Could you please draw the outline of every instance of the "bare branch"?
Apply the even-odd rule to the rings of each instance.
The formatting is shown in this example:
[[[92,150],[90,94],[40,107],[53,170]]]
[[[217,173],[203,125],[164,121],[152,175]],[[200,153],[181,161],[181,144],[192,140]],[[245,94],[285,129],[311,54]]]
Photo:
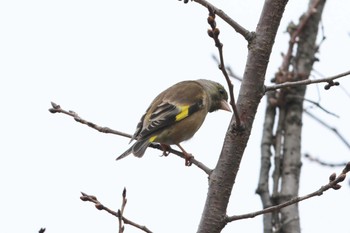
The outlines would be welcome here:
[[[324,87],[327,89],[334,85],[339,85],[339,83],[337,82],[333,82],[333,80],[341,78],[345,76],[350,75],[350,71],[348,71],[337,75],[326,78],[312,80],[308,79],[299,81],[290,82],[286,82],[279,84],[271,86],[265,86],[265,92],[266,92],[283,88],[299,86],[312,84],[317,83],[327,82],[328,84]]]
[[[128,224],[137,228],[143,231],[148,233],[152,233],[152,231],[151,231],[145,226],[140,225],[132,221],[121,215],[120,214],[120,210],[117,212],[116,212],[112,210],[100,203],[96,197],[91,195],[86,194],[82,192],[81,191],[82,196],[79,198],[83,201],[88,201],[94,203],[96,208],[99,210],[103,210],[114,216],[118,218],[121,218],[125,224]]]
[[[317,107],[326,113],[337,118],[338,118],[340,117],[336,114],[328,110],[324,107],[319,104],[321,103],[308,99],[307,99],[302,96],[298,95],[288,94],[287,99],[300,99],[302,100],[310,103]],[[307,111],[306,108],[305,111]]]
[[[124,231],[123,221],[121,220],[123,220],[123,216],[125,208],[127,202],[126,195],[126,188],[124,188],[122,194],[122,204],[121,209],[118,209],[118,213],[119,217],[118,216],[119,224],[119,233],[123,233]]]
[[[103,127],[99,126],[80,117],[78,114],[71,110],[67,111],[63,109],[57,104],[53,102],[51,102],[52,107],[48,110],[52,113],[62,113],[64,114],[72,117],[78,122],[88,126],[100,132],[113,134],[129,138],[133,137],[132,136],[132,135],[118,131],[111,129],[107,127]],[[208,175],[210,175],[212,171],[212,169],[211,169],[206,166],[201,162],[192,157],[190,161],[192,163],[202,170]],[[182,152],[169,148],[169,152],[178,156],[184,159],[185,159],[185,157],[182,153]],[[157,149],[163,151],[163,148],[158,144],[152,143],[149,147]]]
[[[311,193],[304,196],[292,198],[292,199],[288,201],[272,207],[266,208],[262,210],[246,214],[241,215],[237,215],[231,216],[226,218],[226,223],[242,219],[253,218],[259,215],[260,215],[273,212],[281,209],[287,206],[289,206],[300,202],[313,197],[320,196],[326,191],[330,189],[339,190],[341,187],[340,183],[344,181],[346,177],[346,175],[350,170],[350,162],[348,162],[344,168],[340,175],[336,176],[334,172],[329,178],[329,183],[323,186],[316,191]]]
[[[267,92],[267,104],[265,112],[265,116],[263,128],[263,135],[261,141],[261,152],[260,173],[259,177],[258,186],[256,192],[260,197],[264,209],[273,205],[269,190],[269,179],[271,164],[271,159],[272,153],[271,149],[275,142],[275,138],[273,132],[275,122],[276,110],[276,104],[274,104],[275,99],[274,96],[274,92]],[[263,217],[264,229],[272,229],[272,214],[265,214]]]
[[[348,148],[349,150],[350,148],[350,143],[345,139],[346,138],[342,136],[336,128],[331,126],[313,114],[308,111],[304,110],[305,113],[312,118],[328,129],[334,132],[337,136]]]
[[[242,77],[238,76],[239,75],[235,74],[230,66],[226,66],[225,68],[227,71],[229,76],[241,82],[242,82]],[[212,55],[212,59],[216,62],[219,67],[220,63],[220,62],[218,58],[214,55]]]
[[[230,103],[233,109],[234,115],[236,120],[236,124],[239,128],[241,125],[241,119],[240,121],[238,110],[235,101],[233,90],[233,85],[229,77],[224,63],[223,50],[223,45],[220,41],[218,37],[220,33],[219,29],[216,27],[215,14],[215,10],[209,7],[208,8],[209,11],[208,22],[212,29],[208,29],[208,35],[212,38],[213,38],[215,42],[215,46],[218,48],[220,61],[219,68],[222,72],[226,80],[227,84],[229,88],[230,99]]]
[[[196,2],[209,9],[210,8],[222,19],[232,27],[236,32],[240,34],[249,42],[253,39],[254,35],[254,33],[247,30],[227,15],[223,10],[219,9],[207,1],[205,0],[193,0]]]
[[[103,127],[99,126],[94,123],[88,121],[81,118],[78,114],[71,110],[67,111],[61,108],[61,106],[53,102],[51,102],[52,108],[51,108],[48,110],[52,113],[61,113],[65,114],[74,118],[74,120],[82,124],[84,124],[100,132],[109,134],[108,133],[117,135],[125,137],[130,138],[133,136],[119,131],[113,130],[107,127]]]
[[[313,162],[315,162],[323,166],[330,167],[342,167],[346,166],[347,163],[346,162],[336,163],[325,162],[321,160],[318,158],[314,157],[307,153],[306,154],[305,152],[304,157]]]

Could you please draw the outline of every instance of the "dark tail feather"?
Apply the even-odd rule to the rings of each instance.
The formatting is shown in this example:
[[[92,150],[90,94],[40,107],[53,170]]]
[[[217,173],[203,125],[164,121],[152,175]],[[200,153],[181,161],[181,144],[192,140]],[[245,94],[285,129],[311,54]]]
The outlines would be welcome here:
[[[140,140],[135,142],[130,148],[118,157],[117,158],[116,160],[119,160],[127,156],[132,153],[133,154],[137,157],[142,157],[144,154],[146,150],[151,143],[148,138],[146,139]]]
[[[130,148],[118,157],[117,156],[116,160],[119,160],[127,156],[132,153],[133,147],[132,145]]]
[[[132,153],[137,157],[142,157],[144,154],[146,150],[151,143],[149,140],[149,138],[141,140],[140,140],[136,142],[135,143],[133,146]]]

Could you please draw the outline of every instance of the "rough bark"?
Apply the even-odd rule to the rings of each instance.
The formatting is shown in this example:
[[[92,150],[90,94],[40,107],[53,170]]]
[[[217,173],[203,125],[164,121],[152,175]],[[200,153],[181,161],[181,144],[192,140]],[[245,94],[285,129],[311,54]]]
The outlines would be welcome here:
[[[262,142],[262,160],[260,178],[257,191],[261,198],[264,208],[272,204],[279,204],[289,200],[294,197],[298,196],[300,178],[301,160],[301,144],[303,101],[306,90],[306,86],[299,86],[278,91],[269,95],[275,95],[276,101],[268,101],[268,105],[266,111],[265,124]],[[316,6],[317,11],[313,12],[299,33],[296,53],[293,59],[285,59],[282,66],[286,70],[282,70],[282,75],[285,75],[279,80],[288,81],[297,81],[307,79],[311,72],[317,50],[316,41],[318,31],[318,27],[322,13],[325,4],[325,0],[310,0],[309,6]],[[285,233],[296,233],[301,232],[298,205],[296,204],[281,209],[279,212],[269,215],[264,215],[264,233],[270,233],[274,231]],[[274,148],[275,146],[275,168],[273,176],[273,189],[270,197],[266,196],[269,192],[268,187],[268,177],[270,166],[267,162],[269,155],[269,146],[275,137]],[[278,103],[279,110],[277,130],[274,138],[271,136],[272,130],[270,125],[271,121],[272,113],[270,109],[274,107]],[[305,15],[300,19],[303,22]],[[289,67],[292,67],[292,71],[289,71]]]
[[[238,110],[242,125],[237,127],[234,116],[232,118],[224,142],[220,157],[215,169],[209,178],[209,187],[207,197],[202,216],[197,233],[216,233],[221,231],[227,223],[226,216],[227,207],[231,193],[243,154],[250,135],[252,126],[259,103],[264,94],[264,83],[266,70],[274,41],[287,1],[288,0],[266,0],[256,29],[256,33],[249,46],[248,58],[246,64],[245,71],[237,102]]]

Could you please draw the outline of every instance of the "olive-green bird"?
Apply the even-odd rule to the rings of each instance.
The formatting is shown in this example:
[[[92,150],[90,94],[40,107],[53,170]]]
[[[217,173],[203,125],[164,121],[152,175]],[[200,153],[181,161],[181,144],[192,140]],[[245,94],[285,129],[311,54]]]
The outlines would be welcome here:
[[[208,80],[200,79],[201,80],[186,81],[180,82],[170,87],[161,93],[155,98],[142,117],[130,142],[137,140],[130,148],[117,158],[117,160],[121,159],[132,153],[137,157],[142,157],[150,144],[154,142],[160,143],[166,155],[171,145],[176,144],[181,150],[185,157],[186,165],[191,165],[190,161],[192,156],[181,147],[180,143],[191,138],[201,126],[208,112],[212,112],[220,109],[230,111],[230,107],[227,102],[228,96],[226,91],[222,85],[216,82]]]

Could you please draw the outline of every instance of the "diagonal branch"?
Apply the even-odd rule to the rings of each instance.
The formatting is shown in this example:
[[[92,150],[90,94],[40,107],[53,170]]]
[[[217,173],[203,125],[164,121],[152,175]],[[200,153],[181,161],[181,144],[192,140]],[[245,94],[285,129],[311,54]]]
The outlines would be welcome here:
[[[235,101],[233,90],[233,85],[226,70],[226,67],[224,63],[223,50],[223,45],[220,41],[218,35],[219,37],[220,32],[218,28],[216,26],[215,16],[216,12],[212,8],[208,7],[209,13],[208,20],[207,20],[209,24],[211,27],[211,29],[208,29],[208,35],[212,38],[214,39],[215,45],[218,49],[219,53],[219,59],[220,61],[219,68],[222,72],[226,80],[227,84],[229,88],[230,100],[230,105],[232,106],[237,126],[241,126],[241,122],[238,111]]]
[[[86,194],[82,192],[81,191],[82,196],[79,198],[83,201],[88,201],[94,203],[96,208],[99,210],[103,210],[114,216],[118,218],[121,218],[124,223],[135,227],[143,231],[148,233],[152,233],[152,231],[151,231],[145,226],[140,225],[128,219],[120,214],[121,211],[116,212],[112,210],[100,203],[96,197],[91,195]],[[125,208],[125,203],[124,206]],[[123,193],[124,195],[124,192]]]
[[[240,25],[226,14],[224,11],[216,7],[207,1],[205,0],[194,0],[194,1],[203,6],[209,9],[213,9],[213,10],[216,14],[233,28],[236,32],[240,34],[249,42],[253,39],[254,35],[254,33],[249,31],[242,26]]]
[[[328,83],[325,87],[325,89],[329,89],[330,87],[335,85],[339,85],[339,83],[337,82],[333,82],[333,80],[341,78],[345,76],[350,75],[350,71],[347,71],[340,74],[326,78],[318,79],[313,80],[309,79],[299,81],[289,82],[285,82],[280,84],[269,86],[265,86],[265,92],[271,91],[283,88],[299,86],[312,84],[317,83],[327,82]]]
[[[52,108],[49,109],[50,112],[54,114],[55,113],[61,113],[65,114],[74,118],[74,120],[82,124],[84,124],[100,132],[110,134],[114,134],[125,137],[130,138],[133,136],[119,131],[113,130],[108,127],[103,127],[96,125],[96,124],[83,119],[78,114],[71,110],[67,111],[61,108],[61,106],[53,102],[51,102]]]
[[[311,193],[304,196],[292,198],[292,199],[286,202],[282,203],[278,205],[269,207],[262,210],[246,214],[241,215],[237,215],[231,216],[226,218],[226,223],[230,222],[235,221],[242,219],[253,218],[259,215],[260,215],[273,212],[281,209],[287,206],[289,206],[295,204],[313,197],[320,196],[326,191],[330,189],[339,190],[341,187],[340,183],[344,181],[346,177],[346,175],[350,170],[350,162],[348,162],[344,168],[340,175],[336,176],[334,172],[329,178],[329,183],[323,186],[314,192]]]
[[[343,135],[341,135],[339,131],[334,127],[331,126],[322,120],[318,117],[311,113],[311,112],[304,110],[305,113],[312,118],[325,127],[330,130],[334,132],[342,142],[346,145],[349,150],[350,148],[350,144]]]
[[[76,113],[75,112],[70,110],[68,111],[61,108],[61,106],[53,102],[51,102],[52,107],[48,110],[52,113],[62,113],[69,116],[73,117],[75,121],[88,126],[100,132],[113,134],[129,138],[133,137],[132,136],[132,135],[122,132],[111,129],[108,127],[102,127],[95,124],[82,118]],[[209,168],[201,162],[192,157],[190,161],[192,163],[202,170],[208,175],[210,175],[212,171],[213,170]],[[178,156],[184,159],[185,159],[185,157],[182,152],[169,148],[169,152]],[[159,150],[163,151],[163,149],[159,144],[155,144],[155,143],[150,145],[151,148],[159,149]]]
[[[320,165],[328,167],[341,167],[346,166],[347,163],[346,162],[334,163],[327,162],[323,161],[322,160],[307,153],[305,153],[304,156],[306,158],[310,161],[318,163]]]

